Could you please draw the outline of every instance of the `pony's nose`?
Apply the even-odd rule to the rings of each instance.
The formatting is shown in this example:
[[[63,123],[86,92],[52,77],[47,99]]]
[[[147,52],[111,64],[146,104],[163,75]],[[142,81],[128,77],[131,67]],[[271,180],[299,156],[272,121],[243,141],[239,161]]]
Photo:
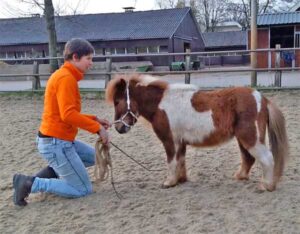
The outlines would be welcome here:
[[[126,126],[123,124],[119,125],[116,125],[115,128],[118,132],[118,133],[123,134],[127,133],[130,129],[130,127]]]

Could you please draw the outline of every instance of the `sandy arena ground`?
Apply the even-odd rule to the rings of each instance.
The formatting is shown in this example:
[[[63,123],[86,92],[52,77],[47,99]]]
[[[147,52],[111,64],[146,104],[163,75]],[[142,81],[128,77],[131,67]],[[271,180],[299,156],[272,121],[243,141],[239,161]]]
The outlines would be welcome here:
[[[257,187],[261,174],[260,166],[255,164],[249,181],[235,181],[232,176],[239,166],[239,150],[235,140],[219,147],[207,149],[187,148],[187,163],[189,182],[169,189],[160,188],[166,173],[165,154],[162,145],[150,130],[139,123],[126,135],[119,135],[114,129],[110,130],[112,141],[146,166],[152,169],[161,169],[161,171],[149,172],[128,159],[115,149],[111,150],[114,169],[114,177],[117,191],[123,196],[123,200],[118,199],[109,181],[94,186],[95,192],[89,196],[77,199],[67,199],[52,195],[30,194],[29,205],[23,208],[14,206],[12,199],[12,179],[14,172],[33,174],[46,165],[36,150],[35,139],[43,106],[42,97],[36,96],[32,97],[17,95],[0,95],[0,192],[0,233],[7,233],[163,233],[231,233],[295,233],[299,233],[300,227],[300,122],[300,91],[282,91],[266,93],[282,110],[286,118],[290,145],[290,159],[281,182],[275,192],[260,192]],[[102,100],[91,95],[83,97],[83,112],[96,114],[112,121],[113,109]],[[93,145],[96,137],[80,130],[78,138]],[[93,169],[89,168],[90,175],[93,179]]]

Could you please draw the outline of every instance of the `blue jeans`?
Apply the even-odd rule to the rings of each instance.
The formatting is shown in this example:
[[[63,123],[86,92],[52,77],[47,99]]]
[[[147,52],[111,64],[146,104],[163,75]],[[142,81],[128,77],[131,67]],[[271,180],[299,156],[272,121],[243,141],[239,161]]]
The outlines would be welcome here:
[[[41,192],[53,193],[60,196],[73,198],[85,196],[92,193],[92,185],[85,167],[93,166],[95,162],[95,149],[88,145],[80,141],[74,141],[74,142],[62,140],[55,138],[43,138],[37,137],[37,144],[39,152],[42,156],[54,170],[59,177],[59,179],[48,179],[36,177],[32,186],[31,191],[32,193]]]

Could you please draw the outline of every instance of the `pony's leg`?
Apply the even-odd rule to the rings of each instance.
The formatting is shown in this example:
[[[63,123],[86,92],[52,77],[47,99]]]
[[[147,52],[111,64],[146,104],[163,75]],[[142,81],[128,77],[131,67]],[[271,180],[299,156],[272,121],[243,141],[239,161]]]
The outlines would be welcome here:
[[[174,141],[163,141],[163,143],[167,156],[167,167],[168,172],[166,180],[163,182],[162,187],[164,188],[168,188],[176,185],[177,183],[176,171],[177,165],[177,161],[175,155],[175,146],[173,142]]]
[[[239,142],[250,154],[252,156],[261,164],[263,171],[262,188],[272,191],[276,188],[273,177],[274,165],[274,161],[273,156],[271,152],[264,143],[265,125],[260,119],[258,123],[254,120],[246,120],[240,119],[240,120],[236,127],[235,131],[235,135]]]
[[[168,158],[168,174],[167,179],[163,182],[163,187],[166,188],[172,187],[178,184],[178,182],[182,183],[186,181],[187,180],[185,163],[185,159],[186,145],[182,143],[178,144],[175,144],[175,151],[172,155],[172,151],[166,149]]]
[[[163,144],[167,157],[167,162],[168,174],[166,179],[161,186],[164,188],[168,188],[177,185],[178,181],[186,181],[185,157],[184,157],[186,149],[186,145],[182,145],[184,144],[175,140],[171,131],[166,113],[164,111],[156,112],[155,118],[152,122],[152,126],[157,136]]]
[[[185,158],[186,148],[186,144],[182,143],[179,147],[177,151],[176,157],[178,160],[178,170],[177,175],[178,181],[179,183],[183,183],[187,181],[186,167]]]
[[[273,175],[274,171],[274,161],[273,156],[270,150],[263,144],[258,142],[256,145],[248,149],[249,153],[255,157],[261,165],[263,170],[263,176],[262,180],[261,189],[265,189],[269,191],[273,191],[276,187],[276,182],[275,184]]]
[[[255,159],[239,141],[238,142],[241,153],[241,164],[239,169],[234,175],[235,178],[239,180],[248,180],[249,178],[249,174],[250,170],[253,165],[255,161]]]
[[[168,173],[167,177],[162,186],[163,188],[167,188],[172,187],[178,184],[177,183],[176,169],[178,165],[178,163],[176,157],[172,157],[174,158],[169,162],[167,164],[168,169]]]

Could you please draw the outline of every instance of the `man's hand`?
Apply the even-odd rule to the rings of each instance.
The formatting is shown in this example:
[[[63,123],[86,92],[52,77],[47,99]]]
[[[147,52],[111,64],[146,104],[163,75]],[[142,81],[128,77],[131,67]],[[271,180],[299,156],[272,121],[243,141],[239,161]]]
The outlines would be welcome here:
[[[106,130],[111,127],[112,124],[107,120],[105,119],[101,119],[97,117],[96,116],[96,121],[100,123]]]
[[[105,127],[101,127],[100,131],[98,133],[99,137],[101,140],[103,144],[108,145],[110,141],[108,132],[106,131]]]

